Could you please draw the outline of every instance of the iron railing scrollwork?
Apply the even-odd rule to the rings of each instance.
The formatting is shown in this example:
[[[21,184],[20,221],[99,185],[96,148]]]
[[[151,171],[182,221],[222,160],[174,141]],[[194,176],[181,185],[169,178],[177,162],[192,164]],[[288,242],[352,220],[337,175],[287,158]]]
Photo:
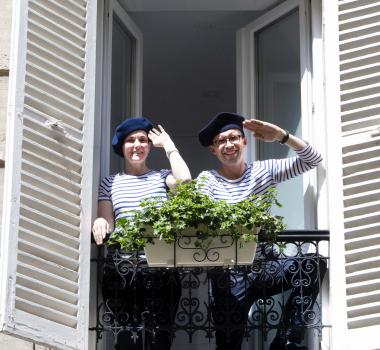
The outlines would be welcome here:
[[[252,288],[251,278],[255,278],[254,287],[261,293],[252,297],[252,307],[248,308],[249,316],[243,327],[244,337],[248,339],[259,333],[263,345],[271,332],[276,333],[290,330],[294,333],[307,329],[314,329],[319,337],[323,328],[329,326],[322,323],[322,298],[319,292],[329,257],[320,253],[321,242],[327,242],[329,238],[329,231],[285,231],[278,236],[278,243],[273,245],[260,241],[257,248],[261,251],[251,265],[220,267],[189,267],[155,268],[149,267],[139,254],[127,254],[117,249],[113,249],[112,253],[105,256],[104,248],[100,247],[96,261],[98,269],[98,301],[97,324],[89,329],[96,332],[97,340],[101,340],[105,333],[111,334],[115,343],[121,344],[125,340],[136,342],[156,341],[165,331],[172,340],[178,333],[185,334],[191,343],[197,333],[212,341],[217,330],[225,332],[227,337],[240,327],[239,321],[234,322],[234,304],[226,299],[226,315],[211,311],[215,302],[212,290],[217,285],[220,290],[229,290],[234,288],[234,284],[246,285]],[[273,287],[277,284],[282,286],[279,294],[273,296]],[[240,293],[255,293],[249,289]],[[220,316],[220,320],[215,319]]]

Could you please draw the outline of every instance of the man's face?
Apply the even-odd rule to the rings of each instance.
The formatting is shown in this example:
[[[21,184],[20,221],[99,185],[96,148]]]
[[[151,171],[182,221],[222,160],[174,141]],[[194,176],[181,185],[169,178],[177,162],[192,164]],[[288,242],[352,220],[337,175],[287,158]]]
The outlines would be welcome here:
[[[244,149],[247,144],[247,140],[242,134],[240,130],[236,129],[232,129],[222,132],[215,136],[213,140],[213,145],[209,146],[210,150],[219,160],[223,164],[229,165],[238,164],[242,161],[244,161],[243,154]]]

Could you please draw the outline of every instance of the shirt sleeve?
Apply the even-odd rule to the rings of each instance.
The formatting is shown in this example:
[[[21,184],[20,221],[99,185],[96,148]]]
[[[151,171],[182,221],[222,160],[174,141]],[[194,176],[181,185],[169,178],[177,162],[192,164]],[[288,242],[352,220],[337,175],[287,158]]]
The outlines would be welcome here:
[[[98,201],[112,201],[111,196],[111,181],[110,177],[105,177],[100,184],[98,190]]]
[[[301,149],[296,151],[297,156],[283,159],[279,159],[265,160],[264,163],[265,168],[271,173],[273,178],[276,183],[279,183],[285,181],[302,174],[314,168],[322,162],[322,157],[320,153],[311,146],[307,144],[307,146]]]
[[[169,174],[171,174],[171,170],[167,169],[161,169],[160,172],[160,177],[165,180],[166,180],[166,179]]]

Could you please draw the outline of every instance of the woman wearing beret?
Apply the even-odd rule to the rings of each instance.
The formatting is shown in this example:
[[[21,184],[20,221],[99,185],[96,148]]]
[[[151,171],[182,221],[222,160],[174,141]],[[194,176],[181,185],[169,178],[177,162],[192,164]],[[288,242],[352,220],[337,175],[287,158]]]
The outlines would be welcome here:
[[[98,203],[98,216],[93,225],[93,235],[97,244],[102,244],[107,235],[113,232],[115,221],[123,217],[132,218],[134,210],[139,210],[141,199],[160,196],[166,197],[167,189],[175,187],[177,183],[190,180],[191,176],[189,170],[170,137],[160,125],[155,129],[147,118],[138,117],[127,119],[116,128],[112,143],[114,151],[120,156],[124,158],[124,169],[119,173],[105,177],[99,186]],[[115,349],[142,349],[144,343],[144,348],[155,350],[170,349],[171,343],[170,329],[180,296],[180,284],[178,276],[167,270],[159,272],[139,272],[135,276],[131,268],[121,276],[115,270],[115,266],[109,251],[110,265],[106,264],[103,285],[103,297],[105,301],[106,313],[110,312],[116,318],[118,325],[123,327],[124,332],[120,332]],[[146,162],[152,146],[163,148],[170,163],[170,169],[150,170]],[[154,335],[149,331],[144,340],[139,326],[149,323],[157,330]],[[138,335],[137,339],[131,335]]]

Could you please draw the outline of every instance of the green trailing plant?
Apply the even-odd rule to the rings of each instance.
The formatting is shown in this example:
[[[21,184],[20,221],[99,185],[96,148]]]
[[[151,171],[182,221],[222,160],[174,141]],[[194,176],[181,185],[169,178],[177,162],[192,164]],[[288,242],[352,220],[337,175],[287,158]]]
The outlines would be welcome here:
[[[124,251],[134,251],[143,249],[146,244],[154,243],[152,238],[158,238],[170,244],[176,242],[178,238],[182,236],[184,230],[188,228],[195,228],[196,239],[195,246],[206,250],[210,242],[210,238],[227,233],[242,243],[258,239],[255,228],[260,227],[260,234],[264,236],[267,241],[272,243],[276,241],[277,233],[285,228],[282,217],[272,215],[270,210],[273,205],[280,206],[276,198],[276,193],[274,189],[269,190],[265,195],[253,195],[243,201],[233,204],[229,204],[224,201],[215,201],[200,191],[201,182],[193,181],[179,185],[168,193],[167,199],[157,198],[144,199],[141,203],[141,210],[135,212],[133,219],[123,218],[116,222],[115,230],[110,237],[107,243],[109,245],[119,244]],[[248,230],[241,230],[242,226]]]

